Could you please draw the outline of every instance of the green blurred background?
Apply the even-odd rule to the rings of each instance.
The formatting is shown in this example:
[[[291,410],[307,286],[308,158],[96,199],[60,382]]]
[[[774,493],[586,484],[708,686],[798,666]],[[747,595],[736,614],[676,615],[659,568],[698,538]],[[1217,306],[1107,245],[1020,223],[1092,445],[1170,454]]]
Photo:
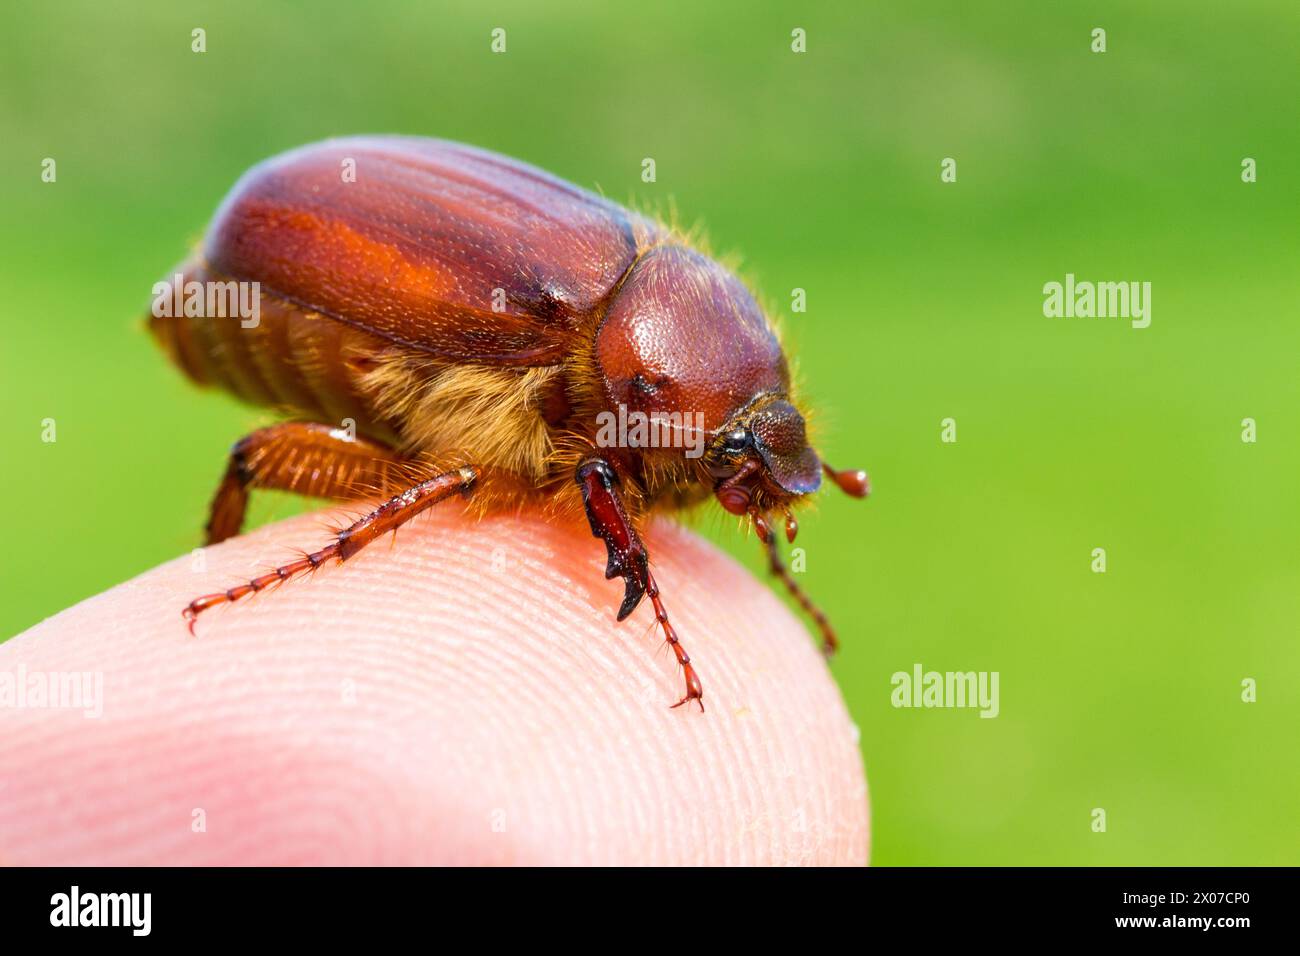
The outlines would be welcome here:
[[[522,158],[622,201],[676,203],[686,221],[703,220],[716,249],[741,253],[745,275],[781,310],[831,462],[870,469],[877,491],[865,505],[829,493],[803,522],[807,586],[838,623],[846,648],[833,666],[860,732],[872,793],[875,864],[1299,864],[1300,496],[1300,348],[1297,205],[1300,7],[1282,0],[1231,4],[855,3],[788,12],[776,4],[645,4],[619,11],[591,4],[196,4],[8,3],[0,15],[0,378],[6,547],[0,553],[0,636],[194,547],[227,445],[265,416],[184,384],[138,326],[153,283],[181,258],[235,178],[258,159],[333,134],[388,131],[456,138]],[[1041,287],[1070,271],[1081,279],[1151,281],[1153,324],[1140,331],[1120,319],[1045,319]],[[999,671],[1002,714],[892,708],[890,675],[920,662],[926,669]],[[701,526],[757,571],[759,557],[728,521]],[[290,515],[299,505],[263,494],[253,506],[258,521]],[[506,28],[508,53],[489,53],[489,31]],[[808,312],[789,315],[792,288],[807,289]],[[958,160],[958,182],[940,183],[942,158]],[[1108,52],[1090,53],[1092,28],[1107,29]],[[57,184],[40,182],[42,158],[57,159]],[[1091,573],[1092,548],[1107,548],[1108,572]],[[1257,419],[1259,442],[1241,442],[1242,418]],[[790,52],[792,28],[807,30],[807,54]],[[207,53],[190,52],[193,27],[207,29]],[[1258,161],[1258,183],[1241,182],[1242,158]],[[1107,833],[1091,832],[1091,808],[1107,810]],[[658,183],[639,180],[645,156],[657,160]],[[1258,681],[1258,702],[1241,702],[1241,680]],[[939,441],[945,417],[957,420],[957,443]],[[42,419],[57,420],[57,443],[41,442]]]

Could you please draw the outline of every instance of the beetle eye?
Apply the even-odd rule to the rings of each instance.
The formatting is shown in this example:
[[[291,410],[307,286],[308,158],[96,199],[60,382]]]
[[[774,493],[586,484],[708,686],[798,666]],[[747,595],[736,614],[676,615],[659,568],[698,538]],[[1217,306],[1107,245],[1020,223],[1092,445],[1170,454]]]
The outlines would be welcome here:
[[[740,428],[727,433],[723,438],[720,449],[726,454],[738,454],[747,450],[751,444],[751,435],[747,429]]]

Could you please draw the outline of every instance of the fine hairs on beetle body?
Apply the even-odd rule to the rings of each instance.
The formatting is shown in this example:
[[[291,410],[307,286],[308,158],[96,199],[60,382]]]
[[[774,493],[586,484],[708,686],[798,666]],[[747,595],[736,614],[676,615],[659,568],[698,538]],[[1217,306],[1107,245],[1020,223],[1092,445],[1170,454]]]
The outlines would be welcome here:
[[[335,533],[331,544],[243,584],[194,599],[183,612],[191,630],[200,613],[353,554],[439,501],[464,494],[479,514],[535,506],[557,520],[586,520],[608,549],[606,576],[625,580],[620,622],[647,597],[685,675],[685,694],[675,706],[703,699],[703,686],[667,615],[639,530],[652,512],[675,510],[714,496],[726,511],[749,519],[767,550],[770,567],[820,627],[827,652],[837,643],[827,619],[801,592],[780,558],[773,519],[781,518],[790,542],[798,529],[791,508],[819,489],[823,473],[849,494],[863,498],[870,490],[865,472],[833,470],[809,447],[782,346],[759,306],[741,281],[674,230],[523,163],[453,142],[411,137],[355,137],[302,147],[255,166],[220,205],[200,250],[175,271],[175,293],[216,283],[258,283],[260,314],[254,323],[200,315],[152,315],[149,328],[174,362],[196,383],[221,387],[244,400],[284,411],[291,420],[255,431],[235,444],[211,507],[206,542],[214,544],[240,532],[251,488],[276,489],[345,501],[389,497],[374,511]],[[600,442],[600,424],[618,413],[686,423],[688,442]],[[355,434],[332,423],[355,422]]]

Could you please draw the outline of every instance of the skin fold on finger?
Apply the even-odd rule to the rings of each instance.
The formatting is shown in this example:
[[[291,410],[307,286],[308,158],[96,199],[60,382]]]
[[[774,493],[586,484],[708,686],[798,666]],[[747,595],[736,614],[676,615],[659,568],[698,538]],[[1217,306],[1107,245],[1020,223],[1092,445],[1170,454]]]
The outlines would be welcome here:
[[[0,711],[0,862],[15,864],[863,864],[868,858],[867,790],[853,726],[812,637],[765,585],[691,532],[663,523],[653,526],[646,541],[670,617],[702,676],[707,712],[667,706],[682,697],[682,679],[645,602],[625,623],[614,622],[623,582],[603,580],[604,548],[584,527],[559,526],[528,516],[469,521],[453,507],[439,508],[343,564],[201,615],[191,638],[179,611],[194,596],[231,586],[327,539],[320,514],[291,519],[172,562],[73,607],[0,646],[0,671],[31,681],[78,675],[89,707],[14,707]]]

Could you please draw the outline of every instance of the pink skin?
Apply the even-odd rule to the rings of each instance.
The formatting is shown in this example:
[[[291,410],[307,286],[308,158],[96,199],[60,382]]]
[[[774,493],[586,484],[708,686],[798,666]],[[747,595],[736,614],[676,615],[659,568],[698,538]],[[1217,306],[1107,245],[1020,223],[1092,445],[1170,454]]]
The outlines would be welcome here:
[[[320,516],[291,519],[206,550],[207,569],[196,571],[187,555],[63,612],[0,646],[0,672],[102,672],[102,717],[86,718],[80,710],[0,709],[0,864],[862,864],[868,855],[868,794],[851,723],[812,637],[767,587],[694,535],[665,524],[653,528],[646,541],[666,603],[708,686],[709,712],[668,708],[680,695],[680,676],[646,606],[616,625],[623,582],[603,580],[604,550],[585,525],[558,527],[527,517],[467,523],[452,504],[412,522],[391,546],[379,541],[347,563],[203,616],[191,638],[178,612],[195,595],[238,582],[302,547],[323,543]],[[207,832],[192,831],[195,809],[202,809]]]

